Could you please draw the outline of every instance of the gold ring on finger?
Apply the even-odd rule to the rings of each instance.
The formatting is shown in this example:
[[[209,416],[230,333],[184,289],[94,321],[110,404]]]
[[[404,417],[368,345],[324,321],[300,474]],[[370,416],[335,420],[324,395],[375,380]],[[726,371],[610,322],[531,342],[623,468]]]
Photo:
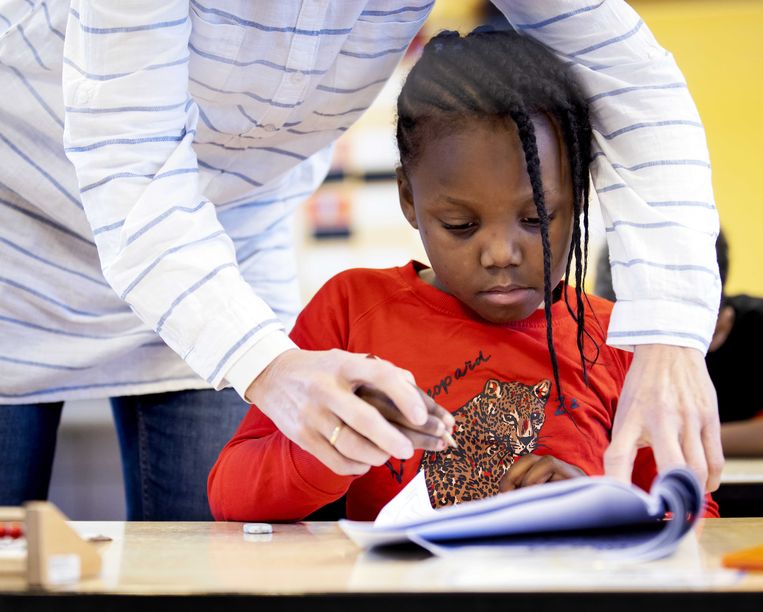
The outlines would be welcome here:
[[[329,439],[329,442],[332,447],[335,447],[339,436],[341,432],[345,425],[344,423],[341,423],[335,427]]]

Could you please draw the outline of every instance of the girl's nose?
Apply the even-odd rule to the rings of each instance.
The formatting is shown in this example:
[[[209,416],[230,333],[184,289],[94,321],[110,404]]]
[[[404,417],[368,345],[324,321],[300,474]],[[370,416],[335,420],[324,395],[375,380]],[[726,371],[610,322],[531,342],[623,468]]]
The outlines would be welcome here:
[[[522,254],[518,242],[504,232],[500,233],[497,232],[490,235],[486,240],[481,249],[481,265],[486,268],[496,267],[503,268],[514,266],[518,266],[522,260]]]

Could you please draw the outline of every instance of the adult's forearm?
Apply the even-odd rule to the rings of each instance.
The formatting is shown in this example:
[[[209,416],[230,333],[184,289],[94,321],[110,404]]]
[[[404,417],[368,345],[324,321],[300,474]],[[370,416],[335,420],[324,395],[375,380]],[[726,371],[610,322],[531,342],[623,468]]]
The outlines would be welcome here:
[[[589,102],[594,133],[592,175],[602,210],[612,262],[612,281],[618,300],[610,322],[608,343],[626,348],[639,344],[671,344],[706,351],[714,328],[721,291],[714,246],[719,223],[712,190],[709,159],[704,130],[685,81],[671,54],[661,47],[637,13],[622,0],[602,2],[555,0],[537,2],[530,0],[494,0],[518,30],[546,44],[569,63]]]
[[[234,246],[217,218],[215,207],[204,195],[193,143],[199,112],[188,92],[190,18],[188,2],[97,2],[74,0],[66,34],[63,79],[66,151],[77,172],[83,205],[92,227],[104,274],[114,291],[133,308],[136,314],[213,387],[224,386],[226,371],[262,338],[284,328],[275,314],[252,290],[239,272]]]

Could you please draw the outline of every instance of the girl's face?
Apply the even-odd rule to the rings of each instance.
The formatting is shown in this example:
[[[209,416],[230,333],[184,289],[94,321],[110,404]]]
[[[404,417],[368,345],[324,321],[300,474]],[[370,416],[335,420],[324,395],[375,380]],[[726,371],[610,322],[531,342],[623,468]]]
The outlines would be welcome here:
[[[419,231],[433,271],[424,271],[423,279],[457,298],[487,321],[498,324],[526,318],[544,302],[543,256],[539,221],[516,124],[508,122],[470,120],[457,130],[426,143],[407,177],[398,169],[398,186],[402,210],[413,227]],[[573,215],[571,178],[566,155],[554,124],[546,115],[533,116],[546,208],[550,219],[549,234],[551,249],[551,288],[563,278],[571,238]]]

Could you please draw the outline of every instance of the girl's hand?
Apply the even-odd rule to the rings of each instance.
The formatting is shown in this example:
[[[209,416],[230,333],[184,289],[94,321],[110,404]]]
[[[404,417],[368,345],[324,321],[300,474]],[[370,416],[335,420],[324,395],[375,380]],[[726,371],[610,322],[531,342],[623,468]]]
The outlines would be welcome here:
[[[529,454],[517,458],[502,480],[499,486],[501,492],[509,491],[519,488],[555,481],[587,476],[584,472],[578,467],[558,459],[550,455],[541,456]]]

